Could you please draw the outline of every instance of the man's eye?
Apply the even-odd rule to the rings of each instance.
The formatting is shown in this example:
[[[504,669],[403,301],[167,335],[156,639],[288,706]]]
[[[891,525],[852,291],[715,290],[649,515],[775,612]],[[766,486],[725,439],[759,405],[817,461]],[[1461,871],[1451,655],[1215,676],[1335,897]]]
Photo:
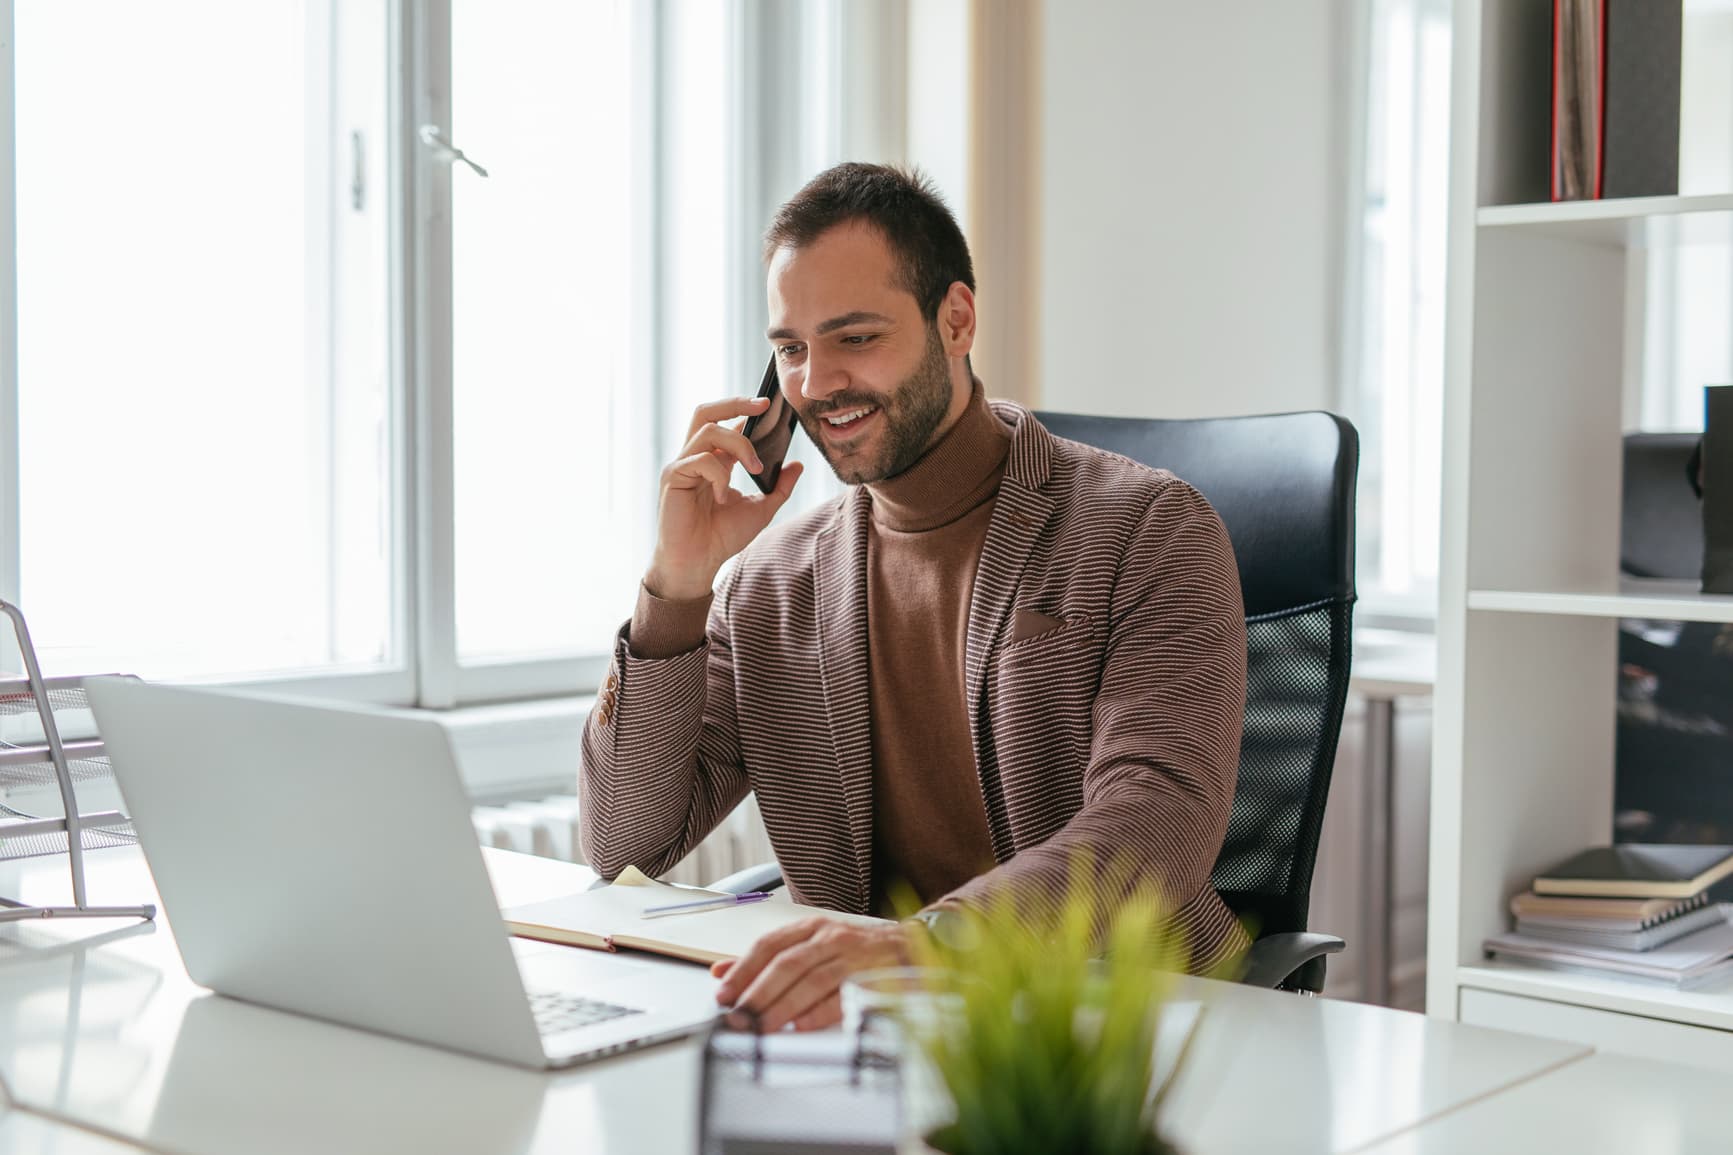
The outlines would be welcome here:
[[[876,334],[856,334],[842,338],[845,344],[860,346],[869,343],[876,338]]]
[[[776,353],[779,358],[786,360],[790,359],[796,355],[802,350],[803,346],[797,345],[785,345],[777,347]]]

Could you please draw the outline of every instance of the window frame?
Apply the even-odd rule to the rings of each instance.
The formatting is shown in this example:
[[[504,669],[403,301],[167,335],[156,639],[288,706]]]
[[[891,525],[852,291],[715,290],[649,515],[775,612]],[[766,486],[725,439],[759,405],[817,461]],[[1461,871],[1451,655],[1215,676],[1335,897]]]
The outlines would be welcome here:
[[[451,140],[451,0],[391,3],[392,170],[399,208],[393,215],[392,301],[395,399],[400,426],[401,550],[406,575],[396,594],[406,618],[403,652],[413,683],[410,704],[433,709],[593,692],[605,674],[611,651],[461,660],[457,635],[453,322],[452,165],[433,158],[419,142],[420,125],[434,125]],[[639,141],[631,179],[653,190],[661,135],[657,100],[660,4],[632,5],[634,141]],[[650,399],[644,407],[637,468],[647,487],[655,476],[650,443],[653,414],[660,404],[659,359],[652,358],[645,381],[636,383]],[[646,348],[658,349],[654,286],[641,286],[633,303],[633,339]],[[633,239],[639,268],[658,268],[653,214]],[[327,691],[341,690],[344,683],[311,678],[302,682]]]
[[[14,0],[0,0],[0,137],[0,601],[17,602],[22,571],[19,554],[20,526],[18,411],[17,268],[15,180],[15,97]],[[0,631],[0,667],[17,670],[21,662],[10,629]]]
[[[1341,255],[1343,262],[1340,344],[1343,367],[1339,397],[1340,408],[1361,427],[1363,463],[1369,448],[1380,451],[1385,433],[1380,412],[1377,430],[1366,436],[1373,423],[1368,417],[1365,378],[1370,368],[1362,358],[1368,307],[1365,264],[1369,207],[1368,181],[1372,142],[1372,82],[1376,71],[1373,54],[1377,50],[1375,0],[1356,0],[1346,18],[1354,64],[1346,100],[1348,151],[1345,164],[1347,225]],[[1378,570],[1367,569],[1363,555],[1357,573],[1359,616],[1369,624],[1429,632],[1437,617],[1437,581],[1421,582],[1403,591],[1386,586],[1380,558]],[[1442,12],[1455,24],[1449,0],[1411,0],[1417,15],[1428,9]],[[1418,100],[1411,110],[1411,121],[1421,116]],[[1362,504],[1359,512],[1381,515]],[[1362,582],[1361,574],[1374,579]],[[1417,37],[1412,46],[1419,53]]]
[[[457,637],[451,166],[431,154],[418,135],[422,125],[435,125],[451,140],[452,0],[384,0],[386,140],[372,194],[391,206],[387,216],[388,448],[390,658],[379,666],[293,669],[257,675],[189,678],[185,681],[378,704],[435,709],[594,693],[612,658],[612,637],[595,639],[595,650],[462,659]],[[848,85],[874,83],[881,75],[905,76],[910,18],[895,5],[859,11],[836,0],[814,0],[774,19],[751,5],[726,5],[722,20],[730,71],[722,97],[729,147],[718,179],[723,227],[723,345],[716,355],[723,391],[732,366],[743,390],[754,387],[765,355],[759,331],[763,285],[757,237],[769,212],[811,172],[844,155],[896,161],[908,147],[905,97],[845,118],[838,103]],[[674,166],[668,152],[679,79],[672,60],[681,10],[676,0],[631,0],[631,180],[650,207],[632,222],[632,278],[627,340],[647,354],[633,360],[635,378],[619,387],[634,399],[608,431],[631,454],[620,468],[643,493],[636,508],[653,533],[660,468],[685,426],[686,399],[674,379],[672,314]],[[0,597],[16,602],[20,587],[16,324],[14,15],[17,0],[0,0]],[[789,99],[823,59],[833,69],[819,108]],[[334,21],[345,18],[341,0],[324,0]],[[816,476],[804,504],[824,497]],[[0,630],[0,666],[12,645]]]
[[[388,357],[390,364],[386,499],[389,503],[391,608],[386,626],[391,659],[360,669],[338,665],[306,667],[254,675],[190,676],[173,680],[196,685],[228,685],[392,705],[418,705],[415,631],[409,628],[412,600],[404,596],[408,581],[408,492],[403,467],[410,451],[405,426],[406,365],[402,303],[409,274],[402,261],[404,222],[401,210],[388,213]],[[0,0],[0,599],[19,603],[22,588],[19,394],[16,157],[16,0]],[[396,198],[406,186],[401,177],[408,162],[400,112],[404,56],[399,47],[410,0],[386,0],[386,62],[388,132],[384,144],[390,174],[381,195]],[[330,35],[344,14],[335,0],[324,10],[307,13],[316,34]],[[17,670],[21,665],[12,631],[0,628],[0,669]],[[309,115],[327,119],[332,112],[327,91]],[[330,274],[329,254],[321,254],[322,272]],[[337,67],[334,58],[325,62],[327,69]]]
[[[309,668],[255,676],[194,678],[187,681],[389,705],[442,709],[475,704],[592,693],[612,656],[608,650],[461,660],[457,648],[454,512],[455,492],[453,424],[451,166],[431,155],[418,136],[422,125],[436,125],[450,139],[451,0],[387,0],[385,174],[379,194],[387,199],[389,395],[387,500],[390,504],[390,661],[364,670]],[[18,398],[14,21],[16,0],[0,0],[0,598],[17,602],[21,585]],[[659,111],[661,2],[632,4],[634,182],[655,191],[661,142]],[[637,447],[629,470],[643,479],[645,516],[654,515],[654,432],[662,404],[656,285],[644,277],[634,291],[631,341],[658,351],[631,387],[647,398],[627,430]],[[633,232],[634,264],[658,270],[659,211],[651,211]],[[0,666],[17,668],[16,649],[9,631],[0,631]]]
[[[392,8],[404,19],[409,67],[400,70],[405,108],[417,110],[393,137],[411,150],[399,175],[415,203],[414,265],[426,274],[412,280],[413,362],[421,367],[411,382],[415,434],[409,441],[420,452],[414,469],[416,650],[417,706],[437,708],[594,693],[611,661],[612,646],[596,650],[463,659],[458,648],[456,575],[454,377],[453,347],[454,299],[452,185],[455,166],[432,159],[417,145],[419,125],[434,124],[451,140],[451,0],[430,0],[422,5],[396,0]],[[656,239],[660,224],[657,158],[660,150],[660,3],[630,3],[632,61],[631,138],[635,143],[630,179],[635,187],[652,191],[653,209],[633,221],[633,268],[661,270]],[[642,513],[654,518],[657,468],[652,438],[662,393],[658,353],[621,390],[642,400],[625,419],[628,471],[643,485]],[[654,278],[634,278],[627,341],[637,348],[660,349],[660,327]],[[631,607],[620,606],[622,620]]]

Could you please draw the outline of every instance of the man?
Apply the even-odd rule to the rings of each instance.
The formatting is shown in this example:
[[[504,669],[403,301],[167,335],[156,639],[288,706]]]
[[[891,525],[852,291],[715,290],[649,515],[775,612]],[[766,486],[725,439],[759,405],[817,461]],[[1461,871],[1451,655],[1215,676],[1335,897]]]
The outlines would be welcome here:
[[[769,495],[743,496],[728,485],[733,464],[762,468],[733,420],[762,410],[764,402],[735,398],[698,407],[681,455],[663,473],[655,552],[584,736],[582,836],[593,865],[609,878],[630,864],[656,875],[683,857],[752,789],[794,898],[838,910],[882,913],[898,888],[913,890],[926,915],[1004,899],[1032,926],[1048,925],[1081,860],[1120,867],[1124,886],[1093,896],[1104,915],[1137,886],[1159,886],[1201,970],[1243,944],[1243,933],[1208,881],[1228,820],[1244,706],[1246,645],[1237,571],[1221,522],[1199,494],[1172,476],[1049,434],[1023,408],[986,401],[968,363],[977,323],[970,256],[953,218],[922,180],[879,165],[843,164],[818,176],[780,209],[765,242],[770,329],[784,396],[849,493],[766,533],[801,474],[792,464]],[[865,930],[816,919],[765,937],[734,965],[718,964],[720,1002],[756,1014],[763,1029],[823,1027],[839,1021],[838,985],[853,970],[905,962],[918,920]],[[723,563],[741,556],[712,597]]]

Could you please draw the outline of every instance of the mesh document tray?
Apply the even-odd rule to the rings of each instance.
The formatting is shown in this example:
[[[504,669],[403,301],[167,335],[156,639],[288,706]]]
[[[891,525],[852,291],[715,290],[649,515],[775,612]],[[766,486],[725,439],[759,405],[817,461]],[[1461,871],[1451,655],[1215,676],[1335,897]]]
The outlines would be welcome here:
[[[82,677],[43,678],[22,613],[14,606],[0,600],[0,612],[11,620],[26,673],[0,677],[0,859],[66,853],[73,899],[71,906],[33,906],[14,899],[0,898],[0,922],[53,917],[154,917],[155,906],[94,907],[85,900],[83,851],[136,842],[128,818],[117,809],[86,813],[78,806],[77,787],[111,784],[113,772],[90,714]],[[58,807],[41,805],[57,796]],[[19,805],[29,799],[30,810]]]
[[[59,789],[58,769],[42,731],[36,699],[26,678],[0,678],[0,859],[65,853],[69,836],[64,829],[35,834],[9,835],[8,826],[54,820],[60,816],[32,812],[11,804],[21,791],[33,797],[44,791]],[[46,679],[49,703],[63,737],[63,745],[69,778],[74,787],[107,786],[113,783],[113,770],[99,740],[79,735],[91,727],[79,724],[89,711],[80,679]],[[83,849],[135,843],[130,823],[123,818],[106,826],[82,824],[81,837]],[[69,714],[74,720],[72,727],[67,724]]]

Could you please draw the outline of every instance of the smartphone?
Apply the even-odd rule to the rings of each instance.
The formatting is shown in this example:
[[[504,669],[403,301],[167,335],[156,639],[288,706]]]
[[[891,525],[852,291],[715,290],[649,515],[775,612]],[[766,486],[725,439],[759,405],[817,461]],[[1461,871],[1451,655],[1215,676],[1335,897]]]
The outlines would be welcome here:
[[[763,493],[769,494],[775,487],[798,422],[794,407],[788,403],[780,388],[775,354],[772,353],[756,396],[760,398],[769,398],[771,402],[764,412],[747,418],[742,428],[742,434],[751,442],[763,467],[760,472],[748,475]]]

